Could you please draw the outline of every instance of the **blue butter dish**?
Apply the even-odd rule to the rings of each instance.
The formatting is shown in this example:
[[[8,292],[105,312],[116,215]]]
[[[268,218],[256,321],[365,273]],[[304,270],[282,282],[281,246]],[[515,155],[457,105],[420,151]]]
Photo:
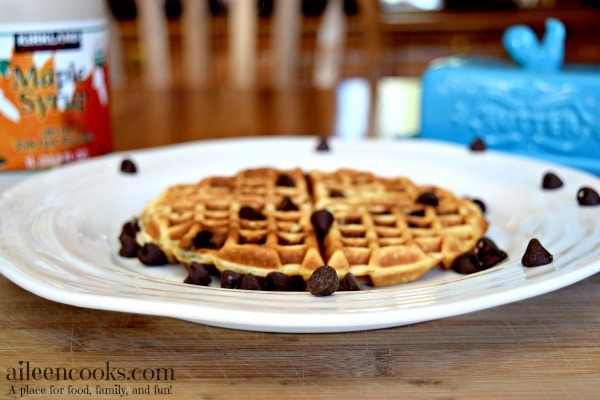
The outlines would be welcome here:
[[[482,139],[488,148],[536,157],[586,170],[600,175],[600,66],[567,64],[563,66],[565,29],[562,23],[555,19],[546,20],[546,33],[540,42],[531,29],[522,25],[516,25],[506,30],[503,37],[503,44],[512,61],[478,59],[463,57],[451,57],[433,61],[428,67],[422,79],[421,137],[452,141],[467,144],[478,138]]]

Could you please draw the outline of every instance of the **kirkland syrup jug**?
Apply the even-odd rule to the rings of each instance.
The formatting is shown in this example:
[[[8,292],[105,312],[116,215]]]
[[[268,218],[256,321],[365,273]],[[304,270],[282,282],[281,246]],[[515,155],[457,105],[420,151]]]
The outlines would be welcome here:
[[[42,169],[106,153],[111,150],[108,79],[108,21],[105,0],[0,0],[0,170]]]

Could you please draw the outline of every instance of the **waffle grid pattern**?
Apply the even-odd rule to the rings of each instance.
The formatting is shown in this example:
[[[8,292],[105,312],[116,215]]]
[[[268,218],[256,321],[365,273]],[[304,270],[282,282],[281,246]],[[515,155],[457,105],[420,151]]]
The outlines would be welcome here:
[[[139,243],[154,242],[165,252],[171,261],[187,265],[193,261],[214,265],[219,269],[264,276],[274,270],[290,275],[300,275],[307,279],[314,270],[324,264],[333,266],[341,277],[349,272],[367,283],[379,286],[411,281],[419,278],[430,269],[439,266],[448,268],[456,256],[473,248],[488,227],[478,207],[471,200],[459,199],[449,192],[437,187],[416,185],[404,177],[383,178],[367,172],[343,169],[333,172],[312,171],[306,175],[299,169],[281,170],[270,168],[243,170],[233,177],[209,177],[196,184],[178,185],[169,188],[147,206],[140,218],[141,230],[138,236]],[[314,210],[328,210],[335,218],[323,242],[319,242],[310,220]],[[432,194],[438,202],[434,205],[418,201],[423,193]]]

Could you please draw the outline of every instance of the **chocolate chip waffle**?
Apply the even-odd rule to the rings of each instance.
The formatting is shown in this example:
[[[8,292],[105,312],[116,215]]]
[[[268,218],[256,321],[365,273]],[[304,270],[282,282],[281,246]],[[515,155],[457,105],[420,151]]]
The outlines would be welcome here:
[[[333,172],[312,171],[306,175],[299,169],[260,168],[244,170],[232,177],[209,177],[197,183],[172,186],[148,204],[139,219],[140,230],[136,238],[140,245],[153,243],[163,251],[170,262],[177,262],[187,266],[194,262],[213,265],[221,272],[226,270],[263,277],[276,270],[289,276],[298,275],[307,280],[316,268],[325,264],[334,267],[340,277],[350,273],[365,282],[377,286],[413,281],[435,267],[450,268],[452,261],[460,254],[472,249],[485,232],[487,224],[478,206],[470,200],[458,198],[448,191],[432,186],[418,186],[403,177],[384,178],[366,172],[344,169]]]

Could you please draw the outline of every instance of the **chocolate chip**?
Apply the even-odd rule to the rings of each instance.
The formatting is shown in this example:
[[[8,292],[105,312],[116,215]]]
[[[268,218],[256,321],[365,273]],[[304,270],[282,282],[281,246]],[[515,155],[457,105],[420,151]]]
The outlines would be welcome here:
[[[125,159],[121,161],[120,170],[124,173],[133,174],[137,173],[137,169],[136,165],[132,160],[128,159]]]
[[[562,180],[555,174],[551,172],[546,172],[548,173],[545,173],[542,179],[542,188],[545,189],[556,189],[561,187],[564,185]]]
[[[236,289],[240,288],[243,276],[242,275],[230,270],[224,270],[220,275],[220,280],[221,288]]]
[[[482,213],[485,213],[487,210],[486,204],[481,200],[479,199],[472,199],[472,202],[476,204],[480,209]]]
[[[482,138],[476,137],[469,145],[469,149],[476,152],[485,151],[486,147],[485,143]]]
[[[522,265],[528,267],[535,267],[545,265],[551,263],[553,260],[553,255],[545,248],[544,248],[537,238],[532,238],[529,242],[521,261]]]
[[[337,290],[340,291],[361,291],[362,287],[360,283],[355,276],[351,273],[347,273],[339,282],[339,286]]]
[[[482,237],[477,243],[476,248],[476,254],[479,261],[479,270],[484,270],[496,265],[508,257],[507,253],[497,247],[497,246],[493,241],[486,237]]]
[[[323,265],[314,270],[309,279],[307,284],[307,288],[310,293],[315,296],[327,296],[332,294],[339,288],[339,279],[336,270],[332,267],[327,265]]]
[[[132,258],[137,257],[137,254],[141,247],[136,240],[136,234],[140,230],[139,226],[136,221],[129,221],[123,225],[119,239],[121,246],[119,251],[119,255],[123,257]]]
[[[208,268],[204,265],[196,262],[191,262],[188,267],[188,276],[185,278],[184,283],[192,284],[196,285],[205,286],[209,286],[212,280],[210,272]]]
[[[147,243],[142,246],[137,255],[139,260],[145,265],[150,266],[158,266],[167,264],[168,260],[164,252],[156,245],[152,243]]]
[[[311,216],[311,222],[319,240],[321,241],[327,234],[334,221],[334,216],[329,211],[325,210],[316,210]]]
[[[317,146],[316,150],[320,152],[326,152],[330,150],[330,148],[328,143],[326,137],[321,137],[319,140],[318,146]]]
[[[132,258],[136,258],[141,246],[137,242],[135,238],[130,236],[121,236],[120,239],[121,246],[119,251],[119,255],[123,257]]]
[[[261,279],[253,274],[249,273],[244,275],[241,281],[240,288],[240,289],[247,290],[263,290],[263,287]]]
[[[581,187],[577,193],[577,200],[580,206],[594,206],[600,204],[600,197],[598,193],[593,189],[589,187]]]
[[[287,196],[284,196],[282,200],[278,206],[277,205],[277,210],[282,211],[295,211],[299,210],[298,206]]]
[[[295,182],[289,175],[285,174],[280,174],[277,179],[276,182],[276,186],[289,187],[294,187],[296,186]]]
[[[202,264],[207,271],[208,271],[211,276],[219,278],[218,277],[220,276],[220,272],[217,267],[211,264]]]
[[[437,206],[439,203],[438,197],[435,193],[427,191],[422,193],[417,197],[416,202],[420,204],[428,205],[433,206]]]
[[[122,235],[126,235],[130,236],[135,237],[136,235],[140,230],[140,228],[137,220],[133,220],[125,223],[122,227]]]
[[[496,265],[508,257],[507,253],[502,250],[490,239],[484,236],[483,238],[479,239],[474,250],[466,252],[456,257],[451,266],[451,267],[455,272],[463,274],[469,274],[488,269]]]
[[[205,248],[216,248],[217,246],[211,241],[213,235],[211,231],[205,230],[201,230],[203,231],[198,232],[192,241],[193,244],[196,249]]]
[[[306,282],[302,276],[300,275],[294,275],[289,277],[289,291],[298,291],[303,292],[306,288]]]
[[[239,212],[239,216],[240,218],[254,221],[257,220],[266,220],[266,216],[261,212],[249,206],[244,206],[240,208]]]
[[[266,289],[270,291],[290,291],[290,277],[283,273],[277,271],[273,271],[266,275]]]
[[[333,198],[344,198],[345,196],[343,192],[339,190],[331,189],[333,190],[330,190],[329,196]]]
[[[470,251],[460,255],[456,257],[451,266],[452,270],[458,273],[463,274],[471,274],[479,271],[479,259],[474,251]]]

